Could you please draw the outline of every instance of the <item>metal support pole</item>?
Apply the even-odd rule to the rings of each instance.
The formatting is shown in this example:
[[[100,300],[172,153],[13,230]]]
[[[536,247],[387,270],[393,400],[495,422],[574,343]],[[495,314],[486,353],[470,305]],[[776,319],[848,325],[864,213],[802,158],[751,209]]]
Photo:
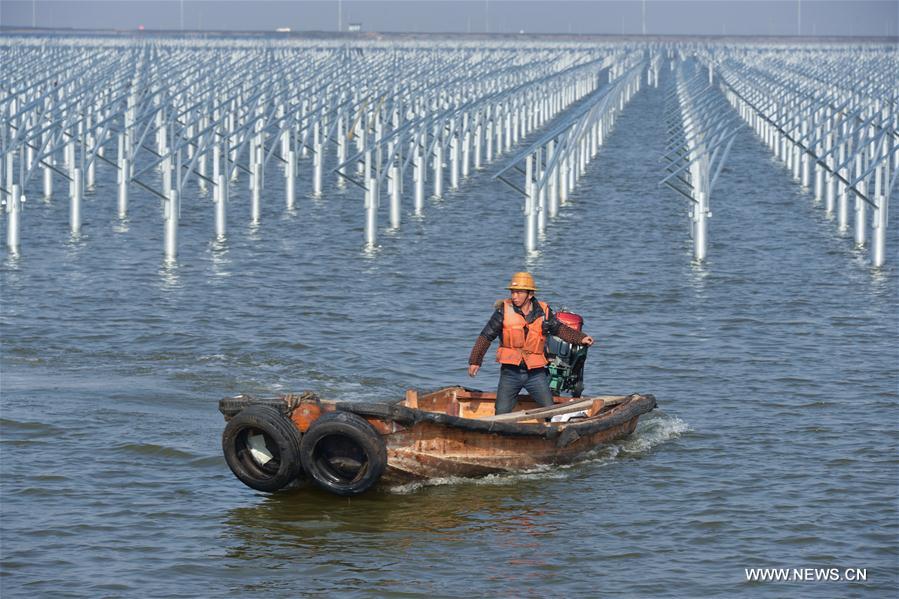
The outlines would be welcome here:
[[[838,186],[839,190],[838,197],[838,228],[840,232],[844,232],[848,230],[848,193],[847,186],[841,181],[839,181]],[[840,173],[844,179],[848,179],[848,170],[844,168]]]
[[[251,200],[251,221],[255,224],[259,222],[261,210],[262,165],[258,162],[253,165],[252,181],[253,181]]]
[[[515,107],[509,116],[510,120],[510,131],[511,135],[507,136],[507,144],[506,151],[510,150],[512,145],[516,145],[519,143],[519,139],[521,120],[521,112],[519,107]]]
[[[47,167],[43,167],[43,195],[45,199],[49,199],[52,197],[53,189],[53,185],[52,170]],[[49,157],[47,160],[50,161]]]
[[[832,152],[834,140],[834,133],[832,130],[826,138],[825,147],[828,154],[826,159],[827,169],[825,175],[825,214],[829,217],[833,216],[835,201],[835,178],[833,175],[834,161],[834,157]]]
[[[401,219],[401,206],[400,183],[400,170],[395,164],[391,166],[388,176],[392,182],[390,200],[390,223],[392,228],[396,229],[400,227]]]
[[[128,201],[128,183],[130,179],[130,164],[127,158],[122,157],[119,161],[118,182],[118,216],[121,220],[127,217]]]
[[[180,191],[182,188],[182,160],[181,149],[178,149],[175,153],[175,160],[173,164],[175,179],[175,188]]]
[[[479,122],[475,129],[474,142],[474,166],[476,170],[481,168],[482,164],[481,153],[481,149],[483,134],[483,130],[481,125]]]
[[[369,177],[367,181],[367,186],[365,194],[365,226],[364,230],[365,244],[370,247],[376,245],[377,229],[377,209],[378,200],[377,181],[376,177]]]
[[[801,169],[802,185],[804,188],[808,188],[810,184],[810,157],[808,153],[802,150],[797,147],[797,151],[801,152]],[[808,121],[803,121],[802,126],[802,133],[804,140],[808,133]]]
[[[86,176],[86,184],[87,188],[92,189],[95,185],[96,160],[92,160],[88,166]],[[89,152],[93,151],[95,143],[92,135],[87,135],[87,146],[83,149]]]
[[[414,151],[413,162],[414,196],[414,206],[415,214],[421,215],[423,211],[424,199],[424,163],[420,147],[416,146]]]
[[[466,130],[463,134],[462,139],[462,165],[461,174],[463,179],[467,179],[469,177],[470,169],[470,157],[471,135],[470,131]]]
[[[440,140],[438,139],[435,145],[434,166],[434,183],[433,181],[434,196],[438,198],[442,198],[443,174],[443,150]]]
[[[169,191],[168,200],[164,202],[164,244],[165,260],[168,262],[175,262],[177,254],[177,240],[178,226],[180,214],[180,203],[177,189],[173,189]]]
[[[198,157],[197,162],[197,166],[198,174],[200,175],[197,179],[199,189],[205,191],[206,189],[206,182],[205,177],[207,177],[207,160],[208,154],[205,150],[203,154]]]
[[[581,149],[580,153],[581,161],[581,167],[578,173],[578,178],[580,178],[587,174],[587,140],[582,137],[579,145]]]
[[[21,202],[25,200],[20,194],[20,186],[14,183],[11,187],[11,194],[8,196],[6,208],[7,216],[7,247],[9,252],[14,255],[18,253],[20,238],[19,234],[20,228],[20,220]]]
[[[450,179],[451,189],[455,190],[458,189],[459,183],[459,149],[458,136],[454,133],[450,140],[450,166],[451,174]]]
[[[356,148],[359,153],[364,151],[366,140],[366,129],[367,123],[360,122],[356,127],[358,133],[355,138],[356,140]],[[369,161],[368,163],[361,161],[357,163],[357,173],[363,175],[363,180],[367,182],[369,174],[370,160],[370,151],[366,151],[365,160]],[[305,153],[305,146],[303,150]]]
[[[222,154],[221,145],[217,142],[213,147],[213,156],[212,161],[213,173],[212,175],[213,181],[217,182],[219,180],[219,176],[222,171],[221,166],[221,158]]]
[[[823,196],[824,180],[824,169],[818,164],[816,164],[814,169],[815,175],[814,193],[815,195],[815,203],[818,204],[821,202]]]
[[[70,230],[73,235],[80,235],[81,223],[81,203],[83,190],[82,187],[82,177],[80,168],[74,168],[72,171],[72,180],[70,183]]]
[[[537,191],[537,201],[536,205],[537,217],[537,231],[542,234],[545,233],[546,225],[546,215],[547,211],[546,204],[546,185],[541,185]]]
[[[344,118],[341,114],[338,123],[337,156],[337,161],[340,166],[338,169],[337,182],[339,187],[344,187],[346,184],[344,177],[346,174],[346,168],[342,165],[346,162],[347,152],[347,144],[345,127],[344,122]]]
[[[558,211],[559,200],[558,196],[559,166],[560,164],[556,163],[548,179],[548,214],[550,218],[556,218]],[[550,163],[555,155],[555,144],[554,140],[550,140],[547,145],[547,162]]]
[[[833,215],[835,203],[836,180],[832,173],[829,170],[825,175],[825,192],[826,190],[825,199],[825,214],[829,217]]]
[[[313,166],[313,194],[319,197],[322,193],[323,165],[323,149],[322,144],[319,143],[314,145]]]
[[[537,202],[536,206],[537,212],[537,228],[539,233],[544,233],[546,225],[546,185],[541,185],[537,191]],[[535,171],[535,177],[538,181],[542,178],[544,173],[542,159],[543,150],[542,147],[536,150]]]
[[[873,216],[873,237],[872,262],[875,267],[880,267],[884,264],[885,258],[885,243],[888,207],[888,202],[890,191],[886,189],[887,181],[885,166],[881,165],[875,169],[874,198],[875,208]]]
[[[313,182],[313,192],[315,196],[320,196],[322,192],[323,169],[324,157],[323,145],[320,138],[320,124],[316,123],[314,127],[314,146],[313,167],[314,171]]]
[[[163,194],[167,197],[173,186],[172,177],[172,162],[171,155],[162,160],[161,165],[163,177]]]
[[[493,152],[494,124],[492,119],[487,121],[486,130],[485,140],[486,144],[486,161],[489,163],[493,161]]]
[[[705,261],[707,253],[707,226],[708,196],[706,192],[701,190],[696,190],[696,196],[697,204],[694,205],[694,259],[697,261]]]
[[[568,182],[566,186],[568,190],[573,190],[576,184],[576,167],[577,161],[576,146],[575,148],[575,152],[566,159],[566,169]],[[566,199],[567,201],[567,194]]]
[[[866,202],[856,195],[855,200],[854,237],[855,244],[859,247],[865,246],[866,241],[866,234],[867,206]],[[867,196],[867,181],[863,180],[858,182],[857,186],[859,192]],[[860,164],[862,156],[858,155],[858,163]]]
[[[293,211],[295,202],[296,166],[296,154],[295,150],[289,150],[287,153],[287,163],[285,173],[285,179],[286,208]]]
[[[536,186],[533,180],[533,155],[527,155],[526,162],[525,187],[527,193],[525,203],[525,247],[528,252],[536,251],[537,237],[536,198]]]
[[[220,174],[216,180],[214,201],[215,205],[215,234],[217,239],[223,239],[226,234],[226,214],[228,195],[228,177],[224,174]]]

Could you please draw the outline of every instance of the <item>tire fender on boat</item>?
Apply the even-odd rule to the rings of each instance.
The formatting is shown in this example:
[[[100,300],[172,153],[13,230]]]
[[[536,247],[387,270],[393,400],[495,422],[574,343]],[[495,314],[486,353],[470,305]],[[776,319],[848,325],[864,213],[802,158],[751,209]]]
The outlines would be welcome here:
[[[303,474],[300,455],[300,434],[293,423],[275,407],[269,405],[255,404],[244,408],[227,423],[222,438],[222,447],[227,464],[237,478],[251,488],[265,492],[276,492]]]
[[[349,412],[338,411],[325,414],[316,420],[303,436],[300,445],[300,456],[306,475],[320,488],[338,495],[349,496],[360,494],[374,486],[383,474],[387,464],[386,446],[382,437],[364,418]]]

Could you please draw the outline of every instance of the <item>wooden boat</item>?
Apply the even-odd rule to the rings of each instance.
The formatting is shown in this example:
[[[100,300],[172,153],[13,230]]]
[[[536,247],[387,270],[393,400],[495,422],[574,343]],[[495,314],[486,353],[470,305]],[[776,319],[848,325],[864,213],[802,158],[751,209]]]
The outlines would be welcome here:
[[[402,400],[385,403],[370,403],[326,401],[309,392],[266,399],[239,396],[221,400],[218,407],[228,421],[223,436],[223,449],[230,468],[242,482],[258,490],[273,492],[304,476],[320,487],[340,495],[353,495],[364,492],[379,482],[393,483],[449,476],[476,477],[494,473],[529,469],[539,465],[569,463],[598,446],[625,437],[634,431],[639,417],[657,406],[653,395],[602,396],[574,399],[555,397],[555,405],[540,409],[526,395],[519,397],[519,411],[495,416],[495,394],[452,386],[425,395],[410,389]]]

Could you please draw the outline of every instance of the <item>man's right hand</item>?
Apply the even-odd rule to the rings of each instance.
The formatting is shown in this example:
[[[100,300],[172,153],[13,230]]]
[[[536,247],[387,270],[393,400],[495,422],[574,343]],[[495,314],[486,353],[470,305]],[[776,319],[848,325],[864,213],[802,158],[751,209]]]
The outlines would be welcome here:
[[[476,364],[470,364],[468,368],[468,373],[470,377],[475,377],[478,372],[480,368],[480,366]]]

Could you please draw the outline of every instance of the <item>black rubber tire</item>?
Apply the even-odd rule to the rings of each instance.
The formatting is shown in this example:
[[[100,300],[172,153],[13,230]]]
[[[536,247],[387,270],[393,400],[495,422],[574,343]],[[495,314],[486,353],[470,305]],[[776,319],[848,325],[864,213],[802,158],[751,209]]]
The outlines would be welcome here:
[[[225,398],[219,401],[219,411],[225,416],[229,418],[234,416],[251,405],[268,405],[276,408],[279,412],[284,413],[286,406],[282,400],[278,399],[257,399],[250,396],[243,396],[241,397]]]
[[[239,480],[251,488],[265,492],[275,492],[289,484],[302,474],[302,464],[300,456],[300,434],[293,423],[274,406],[256,404],[248,406],[231,419],[226,426],[222,438],[222,446],[226,461],[230,469]],[[254,434],[262,434],[268,451],[273,455],[272,459],[264,464],[256,460],[249,451],[248,438]]]
[[[374,486],[383,474],[387,464],[386,446],[381,436],[365,419],[353,413],[337,411],[325,414],[315,421],[302,438],[300,448],[301,461],[306,474],[316,485],[325,490],[343,496],[353,496],[364,492]]]

